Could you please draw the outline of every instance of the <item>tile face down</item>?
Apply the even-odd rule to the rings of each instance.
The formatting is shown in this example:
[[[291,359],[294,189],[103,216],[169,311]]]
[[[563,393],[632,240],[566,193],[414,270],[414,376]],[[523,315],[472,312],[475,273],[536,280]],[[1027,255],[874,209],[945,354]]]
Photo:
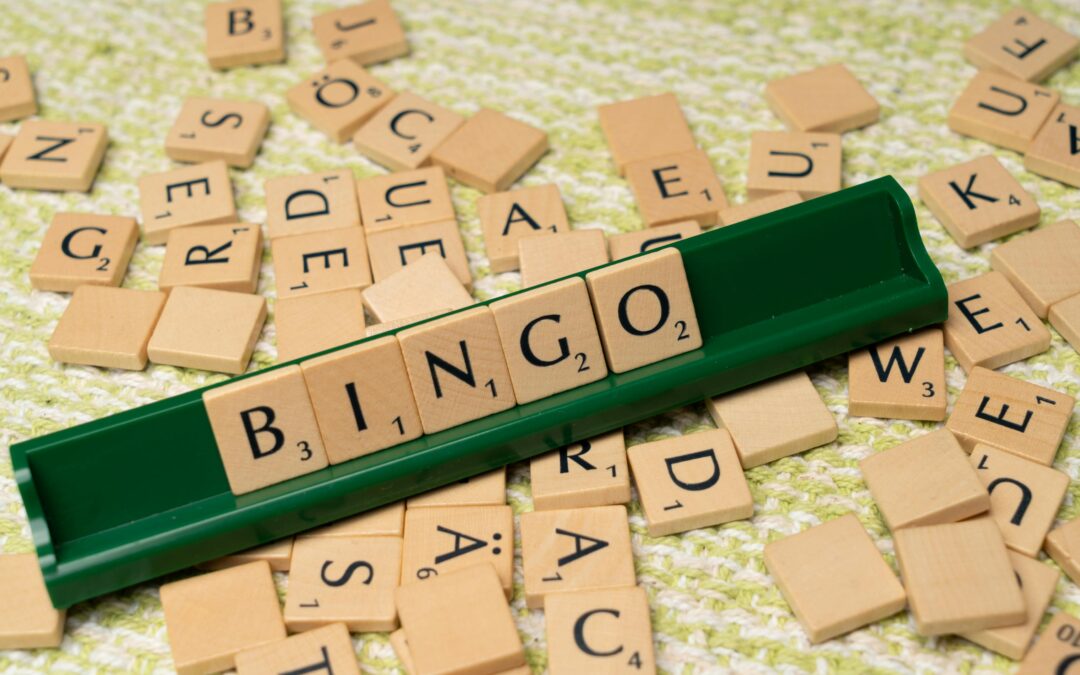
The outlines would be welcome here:
[[[76,213],[56,213],[42,240],[40,248],[29,271],[31,285],[38,290],[71,292],[83,284],[118,286],[122,283],[138,238],[138,225],[133,217]]]
[[[554,234],[545,234],[518,239],[518,254],[523,288],[528,288],[594,267],[609,263],[606,240],[602,231],[595,229],[586,229]]]
[[[145,368],[147,361],[147,347],[166,301],[165,293],[92,285],[84,285],[77,288],[49,340],[48,349],[50,356],[59,362],[136,370]]]
[[[1039,318],[1046,319],[1051,305],[1080,293],[1080,233],[1080,226],[1072,220],[1063,220],[1003,243],[991,251],[991,266],[1004,275]]]
[[[362,294],[365,307],[379,322],[386,323],[419,316],[440,314],[450,310],[463,308],[473,303],[472,297],[443,258],[435,251],[421,257],[365,289]]]
[[[215,2],[207,5],[205,13],[206,55],[212,68],[225,69],[247,65],[278,63],[285,59],[285,37],[280,0],[233,0],[228,2]]]
[[[306,356],[364,338],[366,334],[362,301],[360,289],[347,288],[340,290],[281,299],[276,302],[274,318],[279,363]]]
[[[543,131],[500,112],[484,108],[470,118],[434,150],[432,161],[445,169],[449,176],[469,186],[487,193],[504,191],[534,165],[548,149],[547,134]]]
[[[695,141],[676,97],[671,92],[658,95],[622,101],[603,105],[598,108],[600,124],[618,172],[622,176],[629,163],[665,154],[690,151],[696,147]]]
[[[880,112],[880,105],[842,63],[834,63],[769,82],[766,86],[765,97],[771,109],[789,128],[799,131],[813,131],[840,133],[877,122]]]
[[[1050,344],[1050,334],[1039,318],[1001,273],[994,271],[979,276],[948,284],[949,303],[947,320],[944,326],[945,345],[969,374],[976,367],[995,369],[1046,351]]]
[[[262,296],[181,285],[171,291],[147,347],[147,354],[154,363],[235,374],[239,374],[245,371],[263,326],[266,315],[266,301]]]
[[[54,609],[45,586],[37,556],[32,554],[0,554],[0,593],[4,599],[4,607],[0,614],[0,649],[26,649],[58,647],[62,641],[66,611]]]

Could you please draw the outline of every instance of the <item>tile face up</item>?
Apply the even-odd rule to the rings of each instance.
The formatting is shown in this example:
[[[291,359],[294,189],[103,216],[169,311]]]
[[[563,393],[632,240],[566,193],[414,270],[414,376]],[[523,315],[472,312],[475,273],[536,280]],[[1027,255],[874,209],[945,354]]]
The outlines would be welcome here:
[[[648,674],[656,672],[652,633],[647,595],[641,587],[553,595],[546,600],[544,609],[546,626],[549,668],[555,673],[631,672]]]
[[[991,264],[994,269],[1004,274],[1025,301],[1040,318],[1046,319],[1051,305],[1080,293],[1080,243],[1080,226],[1072,220],[1063,220],[1001,244],[991,252]]]
[[[1017,675],[1040,675],[1044,673],[1054,673],[1065,672],[1080,659],[1080,651],[1076,644],[1076,639],[1080,632],[1080,620],[1065,611],[1060,611],[1053,618],[1022,662]]]
[[[69,292],[84,284],[119,286],[123,280],[138,238],[138,226],[132,217],[75,213],[57,213],[45,233],[39,250],[29,271],[31,285],[38,290]]]
[[[849,386],[849,414],[854,416],[941,421],[945,419],[947,399],[945,376],[943,333],[939,328],[932,328],[884,342],[850,354],[848,362]]]
[[[1001,273],[995,271],[948,285],[949,308],[948,318],[944,326],[945,345],[965,370],[969,372],[976,367],[995,369],[1046,351],[1050,344],[1050,334],[1038,317]]]
[[[10,554],[0,555],[0,593],[4,599],[4,607],[0,614],[0,649],[25,649],[58,647],[62,641],[66,611],[54,609],[45,587],[37,556],[32,554]]]
[[[240,652],[236,657],[237,675],[276,675],[282,673],[316,673],[323,670],[338,675],[360,675],[357,657],[347,628],[341,623],[335,623],[272,643]]]
[[[399,94],[370,119],[353,137],[354,144],[361,153],[392,171],[404,171],[428,165],[434,149],[464,123],[465,117],[411,92],[404,92]]]
[[[350,169],[320,173],[274,178],[266,181],[265,186],[268,234],[271,239],[289,235],[358,226],[361,222],[356,193],[356,182]]]
[[[362,295],[365,306],[371,314],[383,323],[429,314],[440,314],[450,310],[463,308],[473,303],[472,297],[440,255],[433,251],[421,257],[364,290]]]
[[[646,225],[650,227],[692,219],[705,227],[717,224],[717,212],[728,205],[721,183],[706,153],[698,148],[687,152],[659,156],[631,163],[626,168],[626,177],[637,203],[639,212]]]
[[[406,509],[401,585],[417,584],[425,585],[454,571],[481,564],[494,565],[505,596],[510,597],[513,580],[513,515],[510,507],[503,505],[461,506]]]
[[[1004,74],[979,70],[949,111],[948,126],[955,132],[974,137],[1021,153],[1026,152],[1031,142],[1060,100],[1060,94],[1056,91],[1026,82]]]
[[[331,62],[347,58],[360,65],[369,65],[405,55],[409,52],[409,46],[404,32],[393,9],[388,0],[369,0],[365,2],[316,15],[311,21],[316,41],[326,61]]]
[[[83,285],[76,289],[48,343],[50,357],[59,362],[138,370],[145,368],[147,361],[147,346],[166,300],[165,293],[91,285]]]
[[[696,146],[685,117],[674,94],[666,93],[658,95],[606,104],[599,107],[599,117],[601,126],[619,174],[623,175],[627,164],[660,155],[693,150]]]
[[[587,229],[554,234],[545,234],[518,239],[518,254],[523,288],[528,288],[594,267],[609,262],[606,240],[602,231],[597,229]]]
[[[449,176],[469,186],[487,193],[504,191],[538,161],[548,148],[547,133],[502,113],[484,108],[470,118],[434,150],[432,161],[445,169]]]
[[[239,101],[195,97],[186,99],[176,121],[166,137],[165,152],[171,159],[184,162],[203,162],[221,159],[231,166],[243,168],[250,167],[267,131],[270,119],[269,109],[261,103],[252,101]]]
[[[454,506],[470,506],[505,505],[507,500],[506,489],[506,472],[504,467],[494,471],[450,484],[444,487],[411,497],[406,501],[408,509]]]
[[[354,135],[357,130],[394,96],[394,91],[349,58],[334,62],[287,91],[286,98],[291,110],[338,143],[343,143]]]
[[[272,240],[271,247],[278,299],[351,288],[364,289],[372,283],[367,247],[363,230],[357,227],[341,228],[282,237]]]
[[[1056,303],[1050,307],[1048,317],[1050,324],[1067,340],[1074,350],[1080,352],[1080,294]]]
[[[285,59],[284,32],[280,0],[233,0],[228,2],[217,2],[208,4],[205,11],[206,52],[211,68],[224,69],[247,65],[278,63]]]
[[[1059,104],[1052,112],[1048,121],[1044,124],[1028,149],[1024,162],[1025,166],[1028,170],[1074,187],[1080,187],[1080,107]]]
[[[0,102],[0,122],[6,122],[35,114],[37,110],[37,104],[30,71],[24,56],[19,55],[0,58]]]
[[[1080,40],[1056,26],[1021,8],[1014,8],[967,41],[964,46],[964,57],[979,69],[1005,73],[1024,80],[1036,82],[1044,80],[1055,71],[1069,62],[1080,49]]]
[[[765,545],[764,557],[765,565],[812,642],[818,643],[846,633],[892,615],[904,608],[906,601],[905,591],[858,519],[851,513]]]
[[[108,143],[108,135],[104,125],[91,123],[57,122],[34,119],[23,122],[14,140],[7,151],[0,166],[0,179],[7,187],[51,191],[89,191],[102,163]]]
[[[143,176],[139,179],[138,184],[144,241],[149,244],[165,244],[170,229],[191,225],[238,222],[231,181],[226,163],[220,160]]]
[[[154,363],[237,374],[245,371],[266,317],[266,302],[262,296],[194,287],[180,286],[171,291],[147,347],[149,357]]]
[[[367,238],[373,276],[376,282],[382,281],[428,254],[441,256],[462,285],[469,286],[472,282],[468,259],[456,220],[452,219],[404,227],[394,228],[368,233]]]
[[[611,236],[608,240],[612,260],[618,260],[649,251],[674,243],[701,233],[701,226],[695,221],[684,221],[638,231],[624,233]]]
[[[631,497],[629,472],[622,429],[577,443],[534,457],[530,462],[530,478],[535,511],[566,509],[629,503]]]
[[[178,228],[169,232],[167,247],[158,280],[158,287],[165,291],[178,286],[195,286],[242,293],[255,293],[257,285],[263,251],[261,227],[250,223],[232,223],[228,224]]]
[[[786,191],[772,194],[737,205],[730,206],[720,211],[718,215],[718,223],[721,227],[730,225],[794,205],[801,202],[802,198],[798,192]]]
[[[348,288],[335,291],[286,298],[276,301],[274,318],[279,362],[295,359],[361,339],[365,336],[364,314],[360,289]]]
[[[537,235],[568,232],[570,228],[558,185],[546,184],[482,196],[477,203],[477,208],[486,249],[492,272],[498,273],[519,269],[518,242],[523,238]]]
[[[769,82],[765,90],[765,97],[771,109],[789,128],[799,131],[814,131],[839,133],[871,124],[878,120],[880,111],[878,103],[843,64],[835,63]]]
[[[357,194],[361,209],[362,222],[366,232],[370,234],[391,228],[424,224],[439,221],[455,220],[455,214],[444,170],[438,167],[428,167],[420,169],[365,178],[357,183]]]
[[[831,133],[777,132],[760,131],[751,133],[750,158],[747,179],[747,188],[749,199],[754,200],[782,192],[795,191],[805,200],[837,191],[841,188],[841,168],[842,156],[840,135]]]

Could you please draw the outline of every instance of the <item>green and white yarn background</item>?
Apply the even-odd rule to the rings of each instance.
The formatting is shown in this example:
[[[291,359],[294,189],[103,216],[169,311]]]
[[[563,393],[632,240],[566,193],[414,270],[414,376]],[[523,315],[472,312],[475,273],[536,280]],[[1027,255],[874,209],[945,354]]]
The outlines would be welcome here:
[[[946,112],[976,70],[962,59],[962,42],[1009,8],[1008,2],[898,2],[894,0],[756,0],[747,3],[592,0],[393,0],[412,44],[412,55],[370,69],[397,91],[411,90],[467,115],[487,105],[548,131],[551,150],[521,182],[559,184],[574,228],[600,228],[610,234],[642,227],[631,194],[612,166],[595,112],[599,104],[666,91],[676,92],[699,144],[707,151],[733,203],[743,201],[750,131],[783,128],[763,102],[766,81],[832,61],[844,61],[882,105],[881,122],[843,136],[845,186],[891,173],[914,195],[918,176],[991,152],[1039,199],[1045,224],[1080,215],[1080,191],[1023,171],[1021,156],[947,131]],[[263,182],[270,177],[348,167],[360,178],[384,172],[347,145],[337,146],[287,109],[284,91],[324,65],[309,28],[312,15],[348,2],[286,0],[288,63],[215,72],[207,66],[203,50],[203,2],[196,0],[0,0],[0,54],[27,54],[44,119],[106,123],[111,146],[91,194],[49,194],[0,188],[0,553],[33,550],[8,454],[9,444],[187,391],[223,376],[160,366],[137,373],[58,365],[49,359],[45,344],[68,299],[66,295],[31,291],[27,274],[47,225],[58,210],[138,215],[137,178],[173,166],[163,153],[163,141],[185,97],[197,95],[260,100],[273,110],[269,134],[252,170],[232,172],[242,220],[264,222]],[[763,544],[848,512],[855,512],[893,565],[892,541],[858,471],[857,461],[937,425],[847,417],[846,357],[810,368],[812,379],[841,426],[837,443],[747,471],[756,506],[754,519],[663,538],[646,537],[641,508],[630,505],[637,578],[649,593],[659,666],[665,672],[1011,672],[1014,663],[957,638],[922,639],[906,613],[812,648],[762,565]],[[69,612],[64,642],[58,650],[0,652],[0,669],[13,672],[168,672],[172,665],[156,582],[78,605]],[[518,274],[490,274],[476,215],[477,191],[454,184],[453,195],[480,299],[517,289]],[[964,252],[921,204],[916,204],[924,240],[947,282],[987,271],[990,244]],[[1004,371],[1079,396],[1080,358],[1056,333],[1050,350]],[[631,444],[713,426],[699,404],[626,429]],[[543,612],[525,610],[519,570],[512,607],[534,671],[546,668]],[[384,634],[354,636],[364,672],[389,673],[400,669]],[[124,286],[155,289],[164,248],[138,246]],[[1079,0],[1035,0],[1025,6],[1076,35],[1080,33]],[[1074,417],[1054,466],[1080,479],[1080,418]],[[527,466],[517,465],[510,471],[509,498],[517,513],[531,509]],[[1048,80],[1068,104],[1080,104],[1080,61]],[[1052,608],[1080,614],[1080,589],[1063,579]],[[275,363],[272,317],[257,347],[252,369]],[[963,371],[948,357],[950,403],[966,381]],[[267,250],[259,291],[273,298],[273,271]],[[1065,520],[1080,513],[1075,482],[1059,515]],[[15,133],[18,122],[0,125],[0,132]]]

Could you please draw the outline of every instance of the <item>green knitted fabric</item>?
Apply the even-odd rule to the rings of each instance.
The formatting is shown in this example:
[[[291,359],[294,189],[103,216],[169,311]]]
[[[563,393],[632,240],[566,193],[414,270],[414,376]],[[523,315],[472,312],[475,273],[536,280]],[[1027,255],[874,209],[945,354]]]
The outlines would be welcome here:
[[[765,82],[828,62],[844,61],[882,105],[881,122],[843,136],[845,185],[892,173],[913,194],[917,179],[927,172],[993,152],[1043,207],[1042,224],[1080,215],[1080,191],[1025,172],[1020,155],[953,134],[945,127],[946,112],[976,70],[962,59],[962,42],[1009,8],[1008,2],[898,2],[894,0],[756,0],[744,3],[595,0],[394,0],[412,43],[412,55],[370,69],[396,90],[411,90],[466,115],[489,106],[548,131],[552,150],[522,179],[524,184],[558,183],[574,226],[615,233],[642,227],[631,193],[614,171],[595,113],[598,104],[666,91],[676,92],[699,143],[708,153],[733,203],[743,201],[750,131],[782,128],[762,99]],[[283,92],[324,65],[311,33],[311,16],[335,6],[320,0],[286,0],[288,63],[216,72],[208,68],[203,50],[203,3],[198,0],[0,0],[0,55],[25,53],[33,71],[43,119],[104,122],[112,140],[93,192],[50,194],[0,188],[0,552],[33,550],[8,455],[10,443],[95,419],[198,387],[223,376],[156,365],[137,373],[57,365],[47,355],[46,342],[68,300],[66,295],[31,291],[27,272],[52,215],[63,210],[137,215],[137,178],[173,166],[163,153],[164,138],[186,96],[201,95],[262,101],[272,109],[271,129],[252,170],[232,172],[242,220],[264,222],[263,182],[270,177],[348,167],[361,177],[383,173],[348,145],[336,145],[288,110]],[[774,672],[1012,671],[1014,664],[959,638],[919,638],[907,612],[813,648],[762,565],[763,544],[848,512],[855,512],[893,565],[891,538],[857,470],[857,461],[937,425],[847,417],[846,359],[840,357],[813,367],[809,374],[841,427],[837,443],[747,471],[756,506],[754,519],[662,538],[646,537],[640,504],[630,505],[637,578],[649,593],[659,666],[666,672]],[[0,669],[141,672],[170,670],[172,665],[156,582],[78,605],[69,612],[63,645],[55,650],[0,652]],[[455,184],[453,194],[480,299],[518,288],[518,274],[490,274],[476,216],[477,191]],[[923,206],[916,205],[925,243],[948,282],[988,270],[989,244],[967,252],[959,248]],[[1080,396],[1080,358],[1056,333],[1050,350],[1004,371]],[[629,444],[712,427],[702,404],[627,429]],[[543,612],[526,610],[519,576],[512,605],[533,669],[546,668]],[[400,669],[384,634],[354,636],[365,672],[392,673]],[[155,289],[164,248],[139,245],[123,285]],[[1075,34],[1080,34],[1076,0],[1034,0],[1025,6]],[[1074,419],[1055,465],[1074,476],[1080,473],[1080,429]],[[1080,64],[1072,64],[1047,81],[1069,103],[1080,104]],[[511,468],[509,497],[517,513],[531,509],[527,466]],[[255,370],[275,362],[272,316],[250,365]],[[1061,581],[1052,608],[1080,613],[1080,593],[1072,582]],[[965,375],[950,356],[947,363],[950,402],[963,386]],[[266,256],[259,291],[273,297],[273,271]],[[1075,486],[1059,515],[1065,520],[1078,514]],[[15,133],[18,122],[0,125],[0,132]]]

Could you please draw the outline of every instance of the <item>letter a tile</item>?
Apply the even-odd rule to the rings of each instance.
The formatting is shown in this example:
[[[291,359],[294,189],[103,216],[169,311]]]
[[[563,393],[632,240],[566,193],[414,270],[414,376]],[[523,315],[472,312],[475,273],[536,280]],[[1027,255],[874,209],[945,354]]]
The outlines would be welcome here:
[[[534,457],[530,462],[530,477],[534,508],[538,510],[568,509],[629,503],[631,497],[629,472],[623,430],[616,431],[566,446],[557,450]]]
[[[1047,318],[1051,305],[1080,293],[1080,227],[1073,220],[1064,220],[1038,229],[997,246],[991,253],[991,267],[1005,275],[1026,302],[1040,318]]]
[[[9,187],[49,191],[68,191],[89,192],[104,158],[108,141],[107,129],[102,124],[58,122],[33,119],[23,123],[0,165],[0,180]]]
[[[945,420],[947,399],[945,376],[943,334],[940,329],[933,328],[884,342],[850,354],[848,363],[849,385],[849,414],[855,416],[936,421]]]
[[[697,146],[676,96],[670,92],[663,94],[606,104],[598,108],[600,123],[619,174],[624,175],[626,166],[630,163],[666,154],[691,151]]]
[[[401,585],[426,582],[443,576],[450,572],[482,563],[489,563],[494,566],[506,597],[510,597],[513,581],[514,540],[512,512],[510,506],[500,505],[419,508],[406,509]]]
[[[647,595],[642,587],[633,587],[567,594],[554,594],[546,599],[544,608],[548,649],[548,665],[552,673],[639,673],[646,675],[656,672],[652,633]]]
[[[968,373],[975,367],[994,369],[1046,351],[1050,345],[1050,333],[1036,314],[1016,291],[1003,274],[995,271],[948,285],[948,317],[944,327],[945,345]]]
[[[558,186],[554,184],[546,184],[482,196],[477,203],[478,212],[486,249],[492,272],[498,273],[519,269],[518,241],[526,237],[547,234],[569,232],[569,226],[565,209]]]
[[[748,197],[752,200],[763,198],[780,192],[795,191],[805,200],[837,191],[841,188],[842,175],[841,171],[842,155],[840,134],[829,133],[787,132],[761,132],[752,132],[747,184]]]
[[[980,71],[974,77],[954,104],[948,115],[948,126],[955,132],[980,139],[1022,153],[1026,151],[1034,138],[1060,100],[1058,92],[999,73]]]
[[[360,675],[358,662],[348,629],[341,623],[336,623],[287,638],[283,640],[241,652],[236,655],[237,675],[279,675],[283,673],[299,674],[325,672],[329,675]]]

